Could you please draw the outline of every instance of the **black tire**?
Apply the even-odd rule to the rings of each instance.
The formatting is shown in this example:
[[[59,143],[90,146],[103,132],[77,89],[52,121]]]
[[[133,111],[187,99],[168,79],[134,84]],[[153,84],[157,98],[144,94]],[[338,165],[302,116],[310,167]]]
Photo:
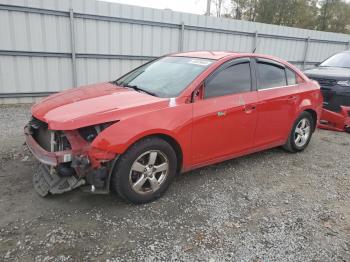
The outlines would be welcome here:
[[[349,133],[350,133],[350,126],[346,126],[345,129],[346,132]]]
[[[162,195],[171,183],[176,173],[177,167],[177,156],[172,146],[162,139],[157,137],[149,137],[135,143],[123,154],[119,158],[113,171],[111,181],[111,189],[117,192],[123,199],[136,204],[141,204],[153,201]],[[137,182],[132,181],[134,175],[139,176],[136,180],[149,174],[146,171],[142,173],[138,171],[132,171],[133,164],[144,154],[146,159],[147,154],[153,154],[156,152],[160,155],[156,155],[157,161],[161,158],[168,164],[167,172],[159,186],[153,193],[153,191],[150,180],[147,179],[144,185],[146,187],[139,190],[145,190],[145,192],[138,193],[133,189],[132,184]],[[164,173],[154,173],[157,171],[152,171],[154,172],[148,176],[152,176],[152,180],[155,176],[160,176]],[[147,193],[147,181],[148,181],[149,187]],[[154,168],[158,167],[154,162]],[[148,165],[144,164],[148,167]]]
[[[295,121],[291,130],[288,138],[286,142],[283,146],[283,147],[286,151],[294,153],[302,151],[307,147],[311,139],[314,130],[315,125],[314,120],[310,113],[303,111]],[[301,145],[298,145],[295,140],[296,132],[297,129],[299,124],[300,124],[303,119],[307,120],[309,124],[310,128],[310,131],[309,135],[306,140],[305,138],[305,143]]]

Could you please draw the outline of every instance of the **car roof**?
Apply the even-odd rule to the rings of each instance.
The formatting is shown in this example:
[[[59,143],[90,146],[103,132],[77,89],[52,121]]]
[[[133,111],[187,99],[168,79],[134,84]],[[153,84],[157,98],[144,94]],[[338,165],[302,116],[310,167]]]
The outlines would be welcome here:
[[[200,58],[209,59],[218,60],[227,56],[231,56],[240,53],[235,52],[225,51],[194,51],[190,52],[185,52],[172,54],[171,56],[175,56],[190,57]]]
[[[219,60],[223,58],[228,58],[243,57],[247,56],[252,57],[257,57],[269,59],[277,61],[282,63],[285,64],[285,61],[282,60],[276,57],[275,57],[268,55],[253,53],[247,53],[228,51],[189,51],[191,52],[187,52],[175,53],[169,55],[171,56],[186,57],[201,58],[206,59]]]
[[[291,68],[300,75],[303,75],[301,71],[296,67],[288,62],[281,59],[280,58],[269,55],[253,53],[245,53],[229,51],[191,51],[189,52],[185,52],[169,54],[169,56],[186,57],[202,58],[207,59],[219,60],[225,58],[223,59],[228,59],[242,57],[247,57],[245,56],[252,57],[263,58],[275,61],[288,66],[290,68]],[[303,78],[305,78],[304,75]]]

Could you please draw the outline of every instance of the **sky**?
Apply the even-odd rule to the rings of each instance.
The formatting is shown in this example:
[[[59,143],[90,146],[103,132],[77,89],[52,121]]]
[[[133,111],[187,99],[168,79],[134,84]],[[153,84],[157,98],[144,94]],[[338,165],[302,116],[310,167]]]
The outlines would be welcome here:
[[[206,6],[207,0],[99,0],[102,1],[109,2],[113,2],[125,4],[141,6],[145,7],[149,7],[161,9],[170,9],[174,11],[175,11],[198,14],[204,14],[206,11]]]

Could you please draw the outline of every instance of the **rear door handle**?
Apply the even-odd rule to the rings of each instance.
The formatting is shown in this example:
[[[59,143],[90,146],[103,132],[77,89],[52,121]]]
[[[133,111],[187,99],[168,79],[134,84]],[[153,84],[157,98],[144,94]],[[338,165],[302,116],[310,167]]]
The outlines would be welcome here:
[[[294,104],[296,102],[297,98],[297,96],[290,96],[287,98],[287,102],[291,104]]]

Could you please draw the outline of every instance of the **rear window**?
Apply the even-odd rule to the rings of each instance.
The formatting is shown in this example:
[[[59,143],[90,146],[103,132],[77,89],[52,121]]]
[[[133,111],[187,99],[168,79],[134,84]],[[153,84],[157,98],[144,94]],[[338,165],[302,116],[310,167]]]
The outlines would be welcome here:
[[[273,64],[259,62],[257,63],[258,75],[258,89],[267,89],[277,87],[286,86],[287,84],[286,76],[284,68],[277,66]]]

